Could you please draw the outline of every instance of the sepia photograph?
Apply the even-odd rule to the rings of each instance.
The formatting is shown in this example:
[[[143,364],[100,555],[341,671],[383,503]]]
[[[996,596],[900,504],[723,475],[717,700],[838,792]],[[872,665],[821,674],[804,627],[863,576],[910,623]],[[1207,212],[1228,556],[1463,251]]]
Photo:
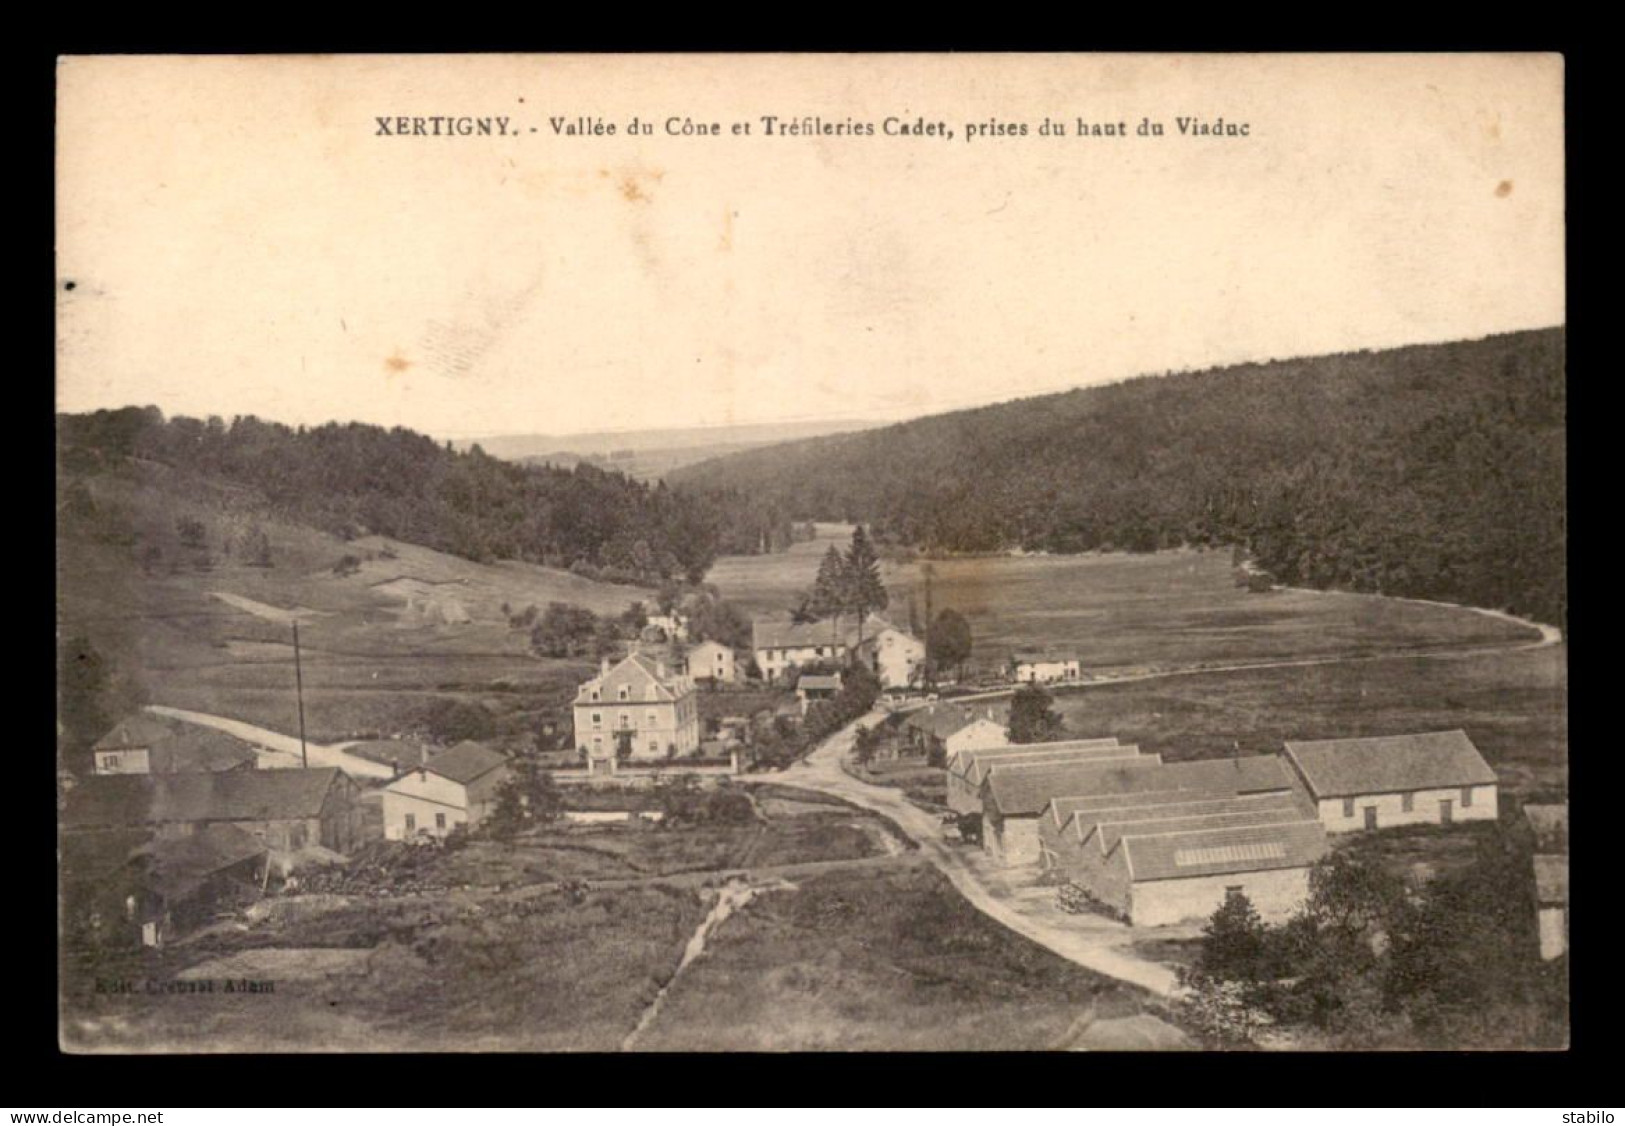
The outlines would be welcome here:
[[[1565,61],[1558,54],[935,54],[66,55],[56,61],[55,393],[57,1046],[70,1055],[297,1053],[1558,1052],[1569,1050]]]

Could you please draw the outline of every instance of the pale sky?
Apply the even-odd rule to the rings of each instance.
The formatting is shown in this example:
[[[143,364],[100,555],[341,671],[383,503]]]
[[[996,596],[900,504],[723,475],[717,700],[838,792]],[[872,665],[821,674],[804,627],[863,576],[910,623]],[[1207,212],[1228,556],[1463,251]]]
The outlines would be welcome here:
[[[1458,338],[1564,322],[1562,61],[1555,56],[1190,56],[73,58],[60,63],[58,188],[59,410],[155,404],[169,414],[253,414],[290,423],[354,420],[409,427],[440,437],[686,426],[832,417],[894,418],[1167,370]],[[1161,121],[1164,137],[986,137],[966,142],[967,122],[1039,123],[1047,116],[1065,123]],[[504,117],[519,136],[376,137],[379,115]],[[874,122],[874,137],[761,136],[763,114]],[[1248,137],[1180,137],[1176,116],[1249,123]],[[556,137],[548,119],[586,115],[618,125],[614,137]],[[882,136],[886,117],[946,123],[954,138]],[[665,136],[670,116],[723,124],[722,137]],[[654,136],[624,135],[632,116],[655,123]]]

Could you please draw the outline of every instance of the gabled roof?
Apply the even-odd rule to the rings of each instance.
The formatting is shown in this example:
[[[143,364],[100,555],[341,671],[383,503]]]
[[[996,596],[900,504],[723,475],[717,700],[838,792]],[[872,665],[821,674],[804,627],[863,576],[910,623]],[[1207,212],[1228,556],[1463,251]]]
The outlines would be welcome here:
[[[1327,847],[1325,827],[1317,818],[1269,825],[1202,829],[1161,834],[1149,833],[1122,838],[1131,876],[1134,882],[1196,877],[1309,866],[1325,854]]]
[[[1285,749],[1317,799],[1496,784],[1497,776],[1462,730],[1434,733],[1285,743]]]
[[[134,827],[63,833],[59,835],[59,872],[64,883],[101,880],[120,870],[136,850],[152,842],[155,831],[147,827]]]
[[[186,837],[173,840],[158,840],[138,850],[134,859],[145,859],[145,871],[141,882],[166,898],[175,899],[188,895],[213,874],[268,854],[267,846],[252,835],[230,824],[211,824]]]
[[[661,675],[661,663],[643,653],[633,652],[605,672],[583,683],[579,688],[575,699],[575,703],[639,703],[672,701],[692,691],[692,683],[688,678],[674,674],[668,666],[665,677]],[[631,690],[626,701],[619,700],[618,692],[623,685]],[[590,694],[595,687],[600,691],[600,699],[593,701]],[[655,689],[653,699],[646,690],[651,686]]]
[[[161,717],[148,713],[136,713],[122,721],[95,743],[94,750],[100,753],[147,750],[149,769],[152,773],[184,773],[234,770],[255,763],[258,757],[253,745],[225,732],[205,726]]]
[[[713,650],[718,650],[729,653],[733,652],[732,647],[715,640],[708,639],[700,642],[692,646],[689,651],[690,656],[696,652]]]
[[[1003,816],[1035,816],[1057,795],[1115,791],[1150,785],[1151,772],[1160,768],[1158,761],[1141,755],[1069,764],[1041,764],[993,771],[983,783],[983,790]]]
[[[1125,823],[1185,820],[1198,817],[1227,816],[1238,814],[1268,813],[1276,820],[1301,820],[1308,812],[1299,807],[1294,796],[1286,792],[1246,795],[1219,795],[1183,790],[1183,800],[1138,801],[1136,795],[1123,795],[1119,804],[1085,811],[1071,810],[1061,813],[1058,824],[1080,842],[1099,827]]]
[[[1120,842],[1128,837],[1249,826],[1271,825],[1301,822],[1307,819],[1302,811],[1293,808],[1277,809],[1219,812],[1176,818],[1149,818],[1116,820],[1095,824],[1083,838],[1087,841],[1091,836],[1098,839],[1102,854],[1109,854]]]
[[[457,783],[466,785],[495,770],[505,767],[509,761],[505,756],[474,741],[465,741],[432,757],[424,767],[428,771]]]
[[[979,786],[991,773],[1014,769],[1036,768],[1074,764],[1084,764],[1138,758],[1151,762],[1161,763],[1160,755],[1143,755],[1137,745],[1113,745],[1090,749],[1063,751],[1036,751],[1026,755],[1017,755],[994,758],[976,758],[962,774],[971,785]]]
[[[1019,664],[1058,663],[1074,663],[1080,660],[1075,653],[1064,652],[1018,651],[1011,654],[1011,662]]]
[[[797,690],[820,691],[839,691],[841,687],[841,678],[836,675],[802,675],[797,682]]]
[[[1083,762],[1069,768],[1051,768],[1047,764],[994,770],[983,785],[993,787],[993,796],[1003,814],[1036,814],[1054,799],[1184,789],[1237,794],[1292,790],[1292,781],[1280,756],[1264,755],[1163,764],[1157,756],[1145,755],[1133,760],[1103,762],[1098,765]],[[1013,804],[1005,806],[1006,795]]]
[[[974,761],[989,760],[1000,757],[1025,755],[1043,752],[1070,751],[1094,751],[1119,745],[1116,737],[1025,744],[1012,744],[1000,747],[963,750],[955,752],[948,762],[948,768],[957,773],[965,773]]]
[[[931,704],[910,713],[903,725],[925,732],[942,740],[969,725],[978,717],[976,713],[958,705],[950,704]]]
[[[795,622],[789,614],[758,615],[752,622],[752,650],[784,648],[810,648],[840,646],[850,649],[857,645],[859,630],[858,621],[854,615],[845,615],[834,625],[828,618],[806,623]],[[888,631],[898,629],[887,620],[871,613],[864,618],[862,633],[866,643]]]
[[[60,820],[65,827],[88,828],[183,822],[287,820],[317,817],[342,772],[336,768],[259,770],[223,773],[154,775],[96,775],[85,778],[69,791]]]
[[[1567,905],[1568,901],[1568,857],[1564,855],[1540,854],[1533,857],[1536,889],[1538,903],[1543,906]]]
[[[419,766],[427,761],[432,750],[426,744],[409,740],[367,740],[344,747],[345,753],[386,765],[397,765],[404,769]]]

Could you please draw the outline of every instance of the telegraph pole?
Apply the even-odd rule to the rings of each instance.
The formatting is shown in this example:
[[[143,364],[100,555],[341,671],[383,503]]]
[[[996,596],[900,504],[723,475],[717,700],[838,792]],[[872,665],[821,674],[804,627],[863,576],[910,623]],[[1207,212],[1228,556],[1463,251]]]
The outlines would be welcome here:
[[[302,691],[302,670],[299,639],[298,623],[296,619],[292,623],[296,671],[296,691],[298,703],[299,732],[301,751],[301,766],[308,769],[308,762],[306,750],[305,725]]]

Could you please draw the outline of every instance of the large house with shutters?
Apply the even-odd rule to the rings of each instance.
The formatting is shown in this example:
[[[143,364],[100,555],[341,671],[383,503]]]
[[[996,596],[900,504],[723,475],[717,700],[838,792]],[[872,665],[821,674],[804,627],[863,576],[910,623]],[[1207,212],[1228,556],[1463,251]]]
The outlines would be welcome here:
[[[605,658],[599,675],[580,686],[573,705],[575,744],[582,753],[594,761],[620,757],[623,746],[631,759],[652,760],[694,753],[701,745],[697,694],[691,678],[674,673],[663,661],[635,651],[614,666]]]

